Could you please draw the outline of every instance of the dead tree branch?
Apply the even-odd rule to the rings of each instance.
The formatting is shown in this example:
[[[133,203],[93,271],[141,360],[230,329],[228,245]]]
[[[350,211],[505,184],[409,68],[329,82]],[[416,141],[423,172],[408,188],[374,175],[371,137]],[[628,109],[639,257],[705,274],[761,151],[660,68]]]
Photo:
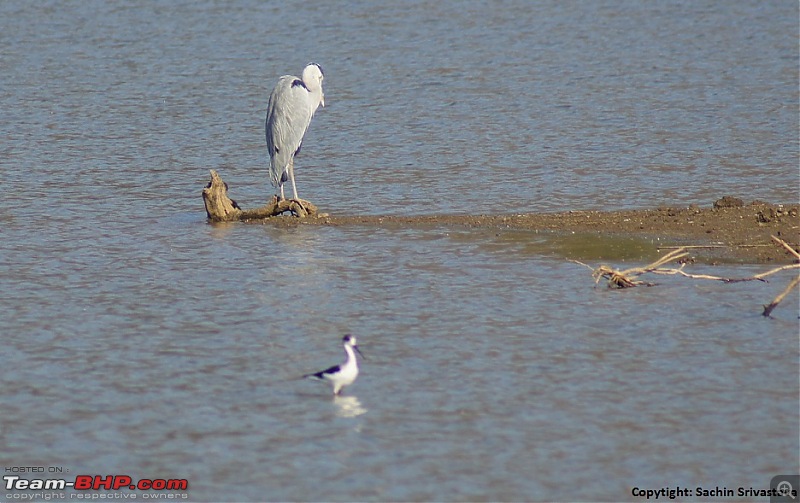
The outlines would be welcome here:
[[[764,311],[763,309],[762,315],[768,318],[777,305],[800,283],[800,275],[796,276],[780,294],[769,304],[764,306]]]
[[[208,218],[212,221],[217,222],[248,221],[262,220],[273,217],[289,212],[298,217],[314,217],[318,215],[317,207],[308,201],[300,199],[286,199],[279,201],[275,195],[266,206],[250,210],[244,210],[233,200],[228,197],[227,192],[228,187],[215,170],[210,170],[211,179],[208,185],[203,189],[202,194]]]
[[[646,273],[665,273],[661,266],[673,260],[677,260],[686,256],[688,253],[682,248],[671,252],[645,267],[627,269],[623,271],[619,271],[605,265],[601,265],[595,269],[583,263],[573,259],[572,262],[577,263],[586,267],[593,271],[592,275],[595,280],[595,284],[599,283],[601,278],[607,278],[609,288],[625,288],[639,286],[654,286],[654,283],[647,282],[636,279],[639,276]]]
[[[777,243],[783,247],[791,253],[796,259],[800,260],[800,253],[796,250],[789,244],[785,241],[773,235],[771,237],[773,241]]]
[[[763,316],[768,317],[775,308],[800,282],[800,275],[797,275],[787,286],[770,304],[764,306]],[[785,241],[773,235],[771,237],[773,241],[789,251],[796,259],[800,260],[800,253]],[[761,274],[762,277],[783,270],[793,268],[800,268],[800,264],[795,263],[787,266],[779,267]]]
[[[636,279],[642,275],[648,273],[664,275],[679,275],[694,279],[701,279],[721,281],[727,283],[754,281],[768,282],[764,278],[775,273],[791,269],[800,269],[800,263],[796,263],[782,266],[746,278],[727,278],[704,274],[692,274],[682,271],[687,263],[683,263],[677,268],[664,268],[663,265],[682,258],[689,254],[684,247],[672,251],[647,266],[619,271],[605,265],[601,265],[595,268],[576,260],[570,261],[585,266],[591,270],[597,285],[602,277],[608,279],[608,288],[626,288],[638,286],[652,286],[656,284]],[[800,275],[791,281],[784,291],[780,294],[769,304],[764,306],[763,316],[769,316],[772,311],[800,282]],[[775,236],[771,236],[774,242],[786,249],[800,261],[800,253],[783,240]]]

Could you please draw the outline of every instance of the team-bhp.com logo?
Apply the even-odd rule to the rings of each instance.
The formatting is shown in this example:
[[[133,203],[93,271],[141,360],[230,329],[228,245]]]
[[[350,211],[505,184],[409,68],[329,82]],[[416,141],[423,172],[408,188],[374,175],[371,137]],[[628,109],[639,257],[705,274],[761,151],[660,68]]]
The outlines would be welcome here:
[[[141,479],[135,480],[127,475],[109,475],[105,476],[95,475],[77,475],[73,482],[65,479],[25,479],[15,475],[4,475],[5,490],[50,490],[54,491],[72,489],[77,491],[104,490],[120,490],[124,489],[146,491],[188,491],[188,479]]]

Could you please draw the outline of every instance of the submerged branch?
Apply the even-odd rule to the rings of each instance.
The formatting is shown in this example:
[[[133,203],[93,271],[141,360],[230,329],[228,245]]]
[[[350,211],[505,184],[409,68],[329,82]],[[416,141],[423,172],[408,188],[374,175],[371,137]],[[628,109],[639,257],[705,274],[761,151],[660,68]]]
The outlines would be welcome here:
[[[764,306],[764,311],[763,309],[762,315],[768,318],[777,305],[800,283],[800,275],[796,276],[780,294],[769,304]]]
[[[601,265],[594,269],[590,266],[576,260],[570,261],[584,266],[590,269],[596,285],[602,277],[607,279],[607,287],[612,288],[626,288],[638,286],[652,286],[656,284],[637,279],[642,275],[648,273],[664,275],[678,275],[693,279],[713,280],[728,283],[755,281],[767,282],[765,277],[781,271],[792,269],[800,269],[800,263],[781,266],[749,277],[741,278],[727,278],[704,274],[692,274],[682,271],[687,263],[683,263],[677,268],[662,268],[667,263],[681,259],[688,255],[683,247],[670,252],[647,266],[627,269],[621,272],[605,265]],[[792,280],[783,292],[779,295],[768,305],[764,306],[763,316],[769,316],[772,311],[800,282],[800,275]],[[800,254],[790,245],[778,237],[771,236],[775,242],[788,250],[800,261]]]

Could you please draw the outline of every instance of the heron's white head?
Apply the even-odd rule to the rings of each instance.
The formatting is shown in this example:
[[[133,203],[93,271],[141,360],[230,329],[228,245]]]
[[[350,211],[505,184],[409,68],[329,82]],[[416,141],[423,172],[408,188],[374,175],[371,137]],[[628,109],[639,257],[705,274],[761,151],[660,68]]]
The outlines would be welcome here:
[[[303,69],[302,79],[307,88],[312,95],[319,95],[319,105],[325,106],[324,101],[324,94],[322,90],[322,83],[324,78],[324,74],[321,65],[314,63],[310,63]]]

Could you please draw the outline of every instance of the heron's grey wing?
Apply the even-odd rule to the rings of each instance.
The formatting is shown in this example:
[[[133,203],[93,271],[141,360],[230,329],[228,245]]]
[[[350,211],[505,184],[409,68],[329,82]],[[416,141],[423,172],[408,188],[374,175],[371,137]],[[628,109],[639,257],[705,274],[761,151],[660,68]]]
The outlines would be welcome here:
[[[276,145],[274,139],[274,132],[276,116],[277,104],[280,101],[279,96],[285,93],[285,85],[286,81],[294,78],[291,76],[282,76],[270,94],[268,105],[265,124],[265,132],[269,155],[272,156],[276,153]]]
[[[271,162],[270,173],[273,184],[277,185],[288,165],[292,157],[299,148],[312,116],[308,91],[299,79],[291,76],[283,76],[278,83],[270,96],[265,127],[266,139]]]

